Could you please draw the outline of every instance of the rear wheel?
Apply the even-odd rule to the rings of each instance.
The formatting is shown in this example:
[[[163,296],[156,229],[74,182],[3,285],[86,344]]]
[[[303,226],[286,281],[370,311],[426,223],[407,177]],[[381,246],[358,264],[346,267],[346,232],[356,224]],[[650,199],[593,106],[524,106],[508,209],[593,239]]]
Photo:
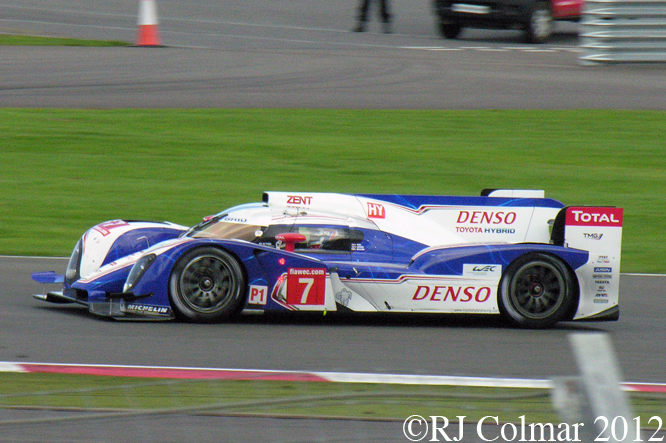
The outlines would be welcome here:
[[[443,22],[439,22],[439,31],[442,36],[448,39],[453,39],[457,38],[460,34],[462,30],[461,25],[457,23]]]
[[[524,255],[514,261],[507,269],[500,284],[498,303],[501,314],[513,325],[530,328],[547,328],[565,317],[571,308],[575,298],[575,287],[567,267],[558,259],[549,255],[538,253]]]
[[[544,2],[538,2],[531,11],[529,21],[526,25],[526,38],[529,43],[534,43],[538,44],[547,42],[551,37],[553,30],[553,19],[548,3]]]
[[[242,306],[246,285],[244,274],[240,264],[232,255],[220,249],[209,247],[195,249],[186,254],[178,260],[170,276],[169,289],[170,299],[178,317],[185,320],[197,322],[211,322],[225,320],[238,312]]]

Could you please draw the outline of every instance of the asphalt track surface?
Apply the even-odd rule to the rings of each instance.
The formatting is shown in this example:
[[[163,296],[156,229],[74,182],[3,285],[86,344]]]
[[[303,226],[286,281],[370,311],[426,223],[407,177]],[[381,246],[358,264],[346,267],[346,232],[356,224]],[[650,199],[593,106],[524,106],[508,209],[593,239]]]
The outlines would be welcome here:
[[[580,65],[576,24],[560,23],[552,43],[537,46],[522,44],[522,32],[465,30],[459,40],[445,40],[436,35],[430,0],[393,0],[394,34],[380,34],[377,20],[371,21],[369,33],[353,33],[356,0],[212,0],[205,3],[158,0],[159,29],[165,48],[52,48],[0,47],[0,106],[25,107],[130,108],[135,107],[209,107],[465,109],[494,108],[562,109],[583,108],[666,109],[666,77],[661,64],[641,64],[585,67]],[[138,1],[71,0],[65,3],[52,0],[0,0],[0,32],[129,41],[136,41]]]
[[[0,264],[0,361],[173,366],[188,367],[352,372],[430,375],[479,376],[546,379],[554,376],[576,375],[577,370],[567,337],[572,332],[603,331],[611,335],[625,381],[665,383],[666,379],[664,368],[666,341],[664,290],[666,277],[623,275],[621,279],[621,319],[617,322],[593,323],[563,323],[550,330],[521,330],[504,327],[495,317],[477,316],[408,315],[392,316],[363,315],[351,316],[245,316],[231,323],[204,325],[169,322],[134,322],[112,321],[90,315],[84,306],[47,304],[30,297],[46,288],[30,279],[31,272],[49,270],[63,273],[67,260],[0,257]]]
[[[3,432],[0,442],[16,442],[85,443],[89,442],[140,443],[221,443],[335,443],[352,442],[375,443],[406,443],[410,441],[403,435],[403,421],[290,419],[204,415],[193,416],[168,414],[146,417],[132,417],[97,419],[92,418],[75,421],[50,421],[33,424],[26,428],[25,424],[0,427]],[[462,433],[464,443],[483,443],[491,439],[498,443],[508,441],[501,438],[500,426],[484,426],[480,431],[474,422],[465,424],[461,433],[456,422],[447,429],[447,436],[456,437]],[[28,419],[38,414],[18,410],[13,412],[15,420]],[[68,413],[57,412],[50,415],[55,419],[67,418]],[[531,440],[528,432],[526,441],[538,441],[539,436]],[[644,442],[652,435],[644,432]],[[435,441],[446,441],[439,434]],[[422,441],[432,441],[429,436]],[[45,418],[42,414],[34,418]],[[419,432],[423,429],[415,427]],[[664,433],[660,432],[656,438]]]
[[[607,332],[611,337],[625,381],[665,383],[666,375],[663,368],[666,343],[664,291],[666,276],[622,275],[621,280],[621,317],[618,322],[598,323],[564,323],[545,331],[508,329],[493,317],[481,316],[403,315],[397,316],[246,316],[227,324],[200,325],[171,322],[122,322],[91,316],[83,306],[49,304],[33,299],[31,294],[58,287],[41,285],[30,280],[31,272],[47,270],[63,272],[67,259],[12,257],[0,257],[0,361],[177,366],[185,367],[325,371],[430,375],[456,375],[546,379],[555,376],[577,375],[577,370],[568,340],[571,332]],[[72,412],[16,410],[0,410],[0,442],[48,441],[52,443],[89,442],[158,442],[163,443],[258,442],[405,442],[401,421],[294,419],[221,416],[213,414],[163,414],[97,419],[94,412],[85,418],[62,421]],[[487,439],[503,441],[496,426],[484,426],[481,432],[473,423],[465,426],[465,443],[480,443],[479,431]],[[497,411],[502,421],[519,421],[510,413]]]

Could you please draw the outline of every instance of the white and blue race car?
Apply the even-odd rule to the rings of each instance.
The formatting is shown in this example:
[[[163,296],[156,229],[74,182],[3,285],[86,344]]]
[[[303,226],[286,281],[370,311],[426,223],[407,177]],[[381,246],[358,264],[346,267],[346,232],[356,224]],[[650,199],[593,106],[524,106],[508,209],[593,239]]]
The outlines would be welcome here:
[[[566,320],[617,320],[623,211],[614,207],[568,207],[536,190],[485,190],[480,197],[265,192],[262,202],[232,207],[190,228],[169,223],[117,220],[102,223],[88,230],[77,243],[64,276],[49,272],[33,274],[33,279],[42,283],[63,283],[62,290],[34,296],[47,302],[84,304],[92,313],[119,319],[178,319],[197,322],[223,321],[241,312],[274,311],[462,313],[502,315],[512,325],[539,329]]]

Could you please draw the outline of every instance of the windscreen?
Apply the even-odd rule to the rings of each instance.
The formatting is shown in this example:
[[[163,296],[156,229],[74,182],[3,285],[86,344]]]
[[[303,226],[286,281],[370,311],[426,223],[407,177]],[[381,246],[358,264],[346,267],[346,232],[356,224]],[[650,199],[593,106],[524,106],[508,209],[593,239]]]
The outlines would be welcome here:
[[[204,224],[189,234],[190,237],[197,238],[233,239],[245,240],[251,242],[262,235],[263,230],[261,226],[236,223],[231,223],[223,221],[218,221],[208,224]]]

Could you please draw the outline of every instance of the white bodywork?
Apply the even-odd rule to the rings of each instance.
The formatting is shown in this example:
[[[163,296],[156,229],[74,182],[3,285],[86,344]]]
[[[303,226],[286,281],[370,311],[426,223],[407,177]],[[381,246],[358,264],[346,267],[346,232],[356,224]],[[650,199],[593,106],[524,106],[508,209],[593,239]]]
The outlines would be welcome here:
[[[265,199],[273,211],[282,211],[286,214],[299,214],[311,223],[331,224],[331,220],[321,216],[322,212],[334,210],[336,214],[347,214],[349,220],[363,220],[373,223],[382,231],[418,241],[435,249],[461,245],[511,243],[550,243],[553,222],[562,208],[554,207],[424,205],[414,209],[404,206],[362,196],[325,193],[268,192]],[[353,311],[371,311],[495,313],[499,312],[497,298],[499,284],[503,271],[502,266],[491,263],[485,273],[477,264],[468,264],[462,275],[440,276],[404,275],[394,281],[380,280],[341,279],[337,273],[331,273],[326,303],[319,306],[292,306],[297,309],[332,309],[330,297]],[[564,246],[589,251],[589,261],[575,271],[580,285],[580,301],[574,319],[589,318],[618,305],[620,268],[622,221],[622,210],[617,208],[576,207],[567,209]],[[492,193],[491,197],[520,198],[544,198],[544,191],[523,191],[502,190]]]

